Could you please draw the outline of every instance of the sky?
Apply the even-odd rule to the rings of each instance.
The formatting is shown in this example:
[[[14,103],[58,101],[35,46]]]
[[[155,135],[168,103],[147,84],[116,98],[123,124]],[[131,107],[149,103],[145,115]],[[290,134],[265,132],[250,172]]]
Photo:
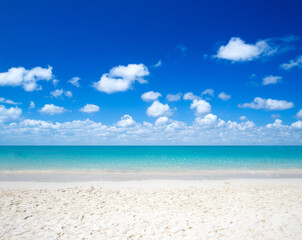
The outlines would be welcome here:
[[[149,1],[31,1],[4,0],[0,5],[0,144],[5,145],[290,145],[302,145],[302,27],[302,1],[221,1],[159,1],[155,0]]]

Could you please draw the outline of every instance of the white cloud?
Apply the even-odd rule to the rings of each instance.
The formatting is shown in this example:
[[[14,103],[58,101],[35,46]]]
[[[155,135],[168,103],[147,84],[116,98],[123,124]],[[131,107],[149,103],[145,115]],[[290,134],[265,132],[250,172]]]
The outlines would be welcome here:
[[[180,100],[182,95],[181,93],[177,93],[177,94],[172,95],[174,94],[167,94],[166,99],[167,101],[171,102],[175,102]]]
[[[167,123],[165,131],[171,133],[175,132],[176,131],[185,131],[187,126],[184,122],[180,121],[173,120],[169,119],[168,124]]]
[[[302,109],[301,109],[297,112],[296,117],[298,118],[302,118]]]
[[[249,103],[239,104],[238,107],[243,108],[261,109],[270,110],[284,110],[289,109],[294,107],[294,105],[292,102],[288,102],[284,100],[265,99],[264,98],[256,97],[253,102]]]
[[[51,92],[50,94],[54,97],[56,98],[64,96],[63,95],[63,94],[68,97],[71,98],[72,96],[72,92],[70,91],[65,91],[62,89],[56,89],[56,90]]]
[[[158,99],[158,98],[162,96],[159,92],[158,92],[148,91],[150,92],[145,92],[145,93],[141,95],[141,99],[144,101],[148,102],[150,101],[154,101]]]
[[[79,110],[80,111],[86,113],[94,113],[99,111],[100,110],[99,106],[92,104],[86,104],[84,107]]]
[[[17,105],[22,103],[15,102],[9,99],[8,99],[1,97],[0,98],[0,103],[10,104],[13,105]]]
[[[203,127],[207,127],[215,125],[217,122],[217,116],[213,114],[208,114],[202,118],[198,117],[196,118],[194,123],[198,125],[199,126]]]
[[[226,122],[223,120],[219,119],[218,126],[223,127],[230,129],[234,131],[236,129],[243,131],[250,130],[248,129],[253,129],[257,126],[251,121],[246,121],[239,124],[240,123],[230,121],[230,120]]]
[[[60,114],[64,112],[65,111],[64,107],[55,106],[54,104],[46,104],[38,111],[45,114],[53,115],[56,114]]]
[[[295,129],[300,129],[298,130],[302,129],[302,121],[300,120],[299,120],[295,122],[290,125]]]
[[[244,41],[237,37],[233,37],[226,46],[221,46],[218,50],[216,57],[221,59],[225,59],[233,61],[250,61],[264,55],[269,55],[272,50],[266,41],[259,41],[254,44],[248,44],[244,42]]]
[[[188,92],[184,94],[183,99],[186,100],[190,100],[199,99],[201,98],[195,95],[191,92]]]
[[[54,97],[57,98],[61,96],[64,92],[63,89],[58,90],[60,89],[56,89],[56,90],[51,92],[50,94]]]
[[[206,95],[207,94],[213,97],[214,97],[214,90],[212,89],[208,89],[204,90],[201,94],[202,95]]]
[[[163,117],[160,117],[156,120],[154,124],[156,125],[154,126],[161,126],[167,124],[169,122],[169,118],[165,116],[161,116]]]
[[[150,107],[149,106],[146,112],[147,115],[153,117],[165,116],[169,116],[172,115],[172,112],[168,104],[163,104],[158,101],[154,101]]]
[[[154,126],[149,122],[143,121],[143,126],[146,127],[150,128]]]
[[[118,66],[111,69],[109,73],[107,73],[103,74],[99,81],[93,83],[93,87],[97,89],[98,91],[105,92],[109,94],[116,92],[124,92],[130,89],[132,85],[136,80],[140,83],[144,83],[148,82],[144,79],[144,77],[149,75],[149,73],[148,69],[145,65],[141,64],[130,64],[127,66]]]
[[[154,66],[154,67],[158,67],[162,66],[162,61],[160,59]]]
[[[79,85],[79,81],[82,80],[78,77],[73,77],[73,78],[68,81],[68,82],[77,87],[81,86]]]
[[[35,108],[35,103],[32,101],[30,101],[29,109]]]
[[[69,97],[70,99],[72,96],[72,92],[70,91],[65,91],[65,96]]]
[[[21,109],[17,107],[5,108],[5,106],[1,105],[0,106],[0,123],[10,121],[18,120],[22,113],[22,111]]]
[[[123,115],[125,116],[121,117],[121,120],[117,122],[117,126],[122,127],[129,127],[135,125],[136,122],[133,119],[130,115]]]
[[[213,115],[209,115],[198,119],[202,120],[198,126],[198,120],[195,121],[193,125],[187,125],[183,122],[165,118],[161,118],[157,123],[158,125],[145,122],[141,124],[137,123],[132,124],[131,118],[124,116],[123,120],[127,120],[120,127],[116,124],[108,125],[104,125],[99,122],[95,122],[88,119],[84,120],[76,120],[68,122],[54,122],[30,119],[26,119],[20,122],[6,123],[0,124],[0,144],[50,144],[63,145],[83,144],[130,145],[202,145],[265,145],[263,144],[276,145],[293,144],[298,145],[302,145],[302,121],[298,121],[289,125],[285,125],[279,121],[275,122],[268,126],[256,126],[252,121],[246,121],[240,123],[219,119]]]
[[[218,95],[218,99],[219,98],[223,101],[228,101],[231,97],[232,96],[225,93],[226,92],[222,92]]]
[[[278,76],[274,76],[270,75],[271,76],[267,76],[264,78],[262,84],[263,82],[263,85],[275,84],[281,81],[282,77]]]
[[[297,67],[302,68],[302,55],[298,56],[295,60],[290,60],[288,63],[284,63],[279,66],[285,70],[289,70],[295,67]]]
[[[269,128],[281,128],[285,126],[282,124],[282,120],[278,119],[275,119],[274,123],[270,124],[267,124],[266,127]]]
[[[53,79],[52,82],[55,87],[58,85],[59,81],[58,79]]]
[[[207,102],[204,100],[200,100],[194,99],[190,107],[192,109],[196,109],[195,114],[196,116],[201,115],[207,114],[207,113],[211,112],[211,105]]]
[[[57,124],[53,124],[50,122],[45,121],[41,120],[26,119],[19,123],[23,127],[32,127],[49,128],[58,129],[61,124],[55,123]]]
[[[240,119],[242,121],[246,121],[247,119],[247,117],[245,116],[241,116]]]
[[[0,73],[0,86],[13,86],[11,87],[21,86],[23,87],[25,91],[29,91],[40,90],[43,88],[41,86],[37,84],[38,81],[43,80],[49,81],[52,77],[52,67],[49,66],[48,68],[35,67],[30,70],[26,70],[25,68],[21,67],[15,68],[11,68],[6,72]]]

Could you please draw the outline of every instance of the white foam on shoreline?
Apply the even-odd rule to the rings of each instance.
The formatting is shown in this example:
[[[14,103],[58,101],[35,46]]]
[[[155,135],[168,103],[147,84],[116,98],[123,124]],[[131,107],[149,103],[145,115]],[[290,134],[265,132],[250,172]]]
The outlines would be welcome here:
[[[174,188],[199,187],[206,187],[215,185],[220,184],[244,185],[248,186],[253,185],[266,185],[277,186],[281,185],[302,186],[302,178],[290,178],[286,179],[235,179],[213,180],[168,180],[164,179],[140,180],[116,181],[81,181],[77,182],[73,181],[69,182],[54,182],[46,181],[48,182],[26,181],[0,181],[0,189],[52,189],[77,188],[84,188],[97,187],[118,189],[129,188],[143,189],[166,188]]]
[[[142,180],[209,180],[238,179],[242,178],[251,179],[275,179],[298,178],[302,178],[302,169],[287,169],[253,170],[235,170],[219,170],[187,171],[180,172],[170,171],[160,171],[154,172],[150,171],[130,172],[125,172],[121,171],[111,172],[100,170],[89,170],[91,171],[84,170],[80,171],[64,170],[49,170],[45,171],[41,170],[11,171],[0,171],[0,181],[26,181],[49,182],[74,182],[97,181],[119,181]]]
[[[129,174],[140,173],[144,174],[148,173],[153,174],[179,174],[212,173],[247,173],[251,172],[268,173],[277,173],[281,172],[294,173],[302,173],[302,168],[280,168],[258,169],[238,169],[205,169],[201,170],[201,169],[196,170],[192,169],[174,170],[173,169],[169,170],[164,169],[155,171],[156,170],[136,170],[138,171],[128,170],[129,171],[117,169],[115,170],[93,169],[38,169],[34,169],[12,170],[0,170],[0,173],[11,174],[19,174],[26,173],[30,174],[37,173],[55,173],[53,174],[62,173],[72,173],[76,174],[83,173],[96,173],[113,174],[111,173],[118,174]]]

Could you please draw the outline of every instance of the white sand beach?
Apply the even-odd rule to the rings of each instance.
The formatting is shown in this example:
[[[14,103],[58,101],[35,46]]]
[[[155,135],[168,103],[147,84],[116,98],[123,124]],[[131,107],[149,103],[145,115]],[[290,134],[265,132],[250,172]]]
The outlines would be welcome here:
[[[199,239],[297,239],[301,239],[302,233],[302,179],[237,179],[235,180],[200,180],[196,181],[174,180],[109,181],[61,183],[47,182],[0,182],[0,239],[117,239],[186,239],[190,240]]]

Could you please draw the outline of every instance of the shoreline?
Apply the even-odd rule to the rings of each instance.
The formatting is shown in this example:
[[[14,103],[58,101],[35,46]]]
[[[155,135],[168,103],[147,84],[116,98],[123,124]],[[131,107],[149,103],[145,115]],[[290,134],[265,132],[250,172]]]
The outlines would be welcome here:
[[[217,180],[240,179],[291,179],[289,178],[298,179],[302,178],[302,169],[281,169],[247,170],[243,170],[237,169],[233,170],[227,169],[221,170],[211,170],[181,171],[115,171],[93,170],[33,170],[11,171],[0,171],[0,182],[18,182],[22,181],[45,182],[75,182],[98,181],[122,181],[145,180]]]
[[[120,180],[112,181],[108,180],[90,181],[68,181],[64,182],[48,181],[0,181],[0,190],[6,190],[27,189],[31,190],[38,189],[65,189],[74,188],[85,189],[93,187],[93,188],[124,189],[136,189],[141,190],[162,189],[166,189],[201,188],[206,188],[220,185],[224,186],[230,184],[234,186],[291,186],[302,187],[302,178],[265,178],[238,178],[236,179],[210,179],[194,180],[172,179],[156,179],[134,180]]]

